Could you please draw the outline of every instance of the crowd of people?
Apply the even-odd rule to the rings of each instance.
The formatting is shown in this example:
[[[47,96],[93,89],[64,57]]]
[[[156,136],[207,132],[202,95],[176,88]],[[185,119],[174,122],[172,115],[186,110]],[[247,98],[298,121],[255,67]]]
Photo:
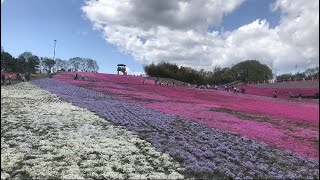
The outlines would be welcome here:
[[[5,74],[3,74],[1,75],[1,79],[2,85],[11,85],[12,83],[13,77],[12,73],[9,73],[7,77],[6,78]],[[29,81],[30,79],[30,75],[29,71],[28,73],[22,73],[18,72],[16,75],[16,78],[15,79],[19,81],[26,82],[24,81]]]
[[[224,88],[226,91],[231,92],[239,93],[240,91],[239,87],[233,86],[229,87],[231,86],[226,86],[225,84]],[[241,93],[244,93],[245,91],[246,90],[242,88],[241,91]]]
[[[9,73],[7,77],[3,73],[1,76],[2,85],[11,85],[12,83],[13,76],[12,73]],[[30,80],[30,73],[19,73],[19,71],[16,75],[16,80],[24,82]],[[155,85],[162,86],[170,86],[174,87],[175,86],[175,82],[174,81],[170,82],[167,80],[160,80],[160,82],[158,78],[155,81]],[[238,92],[245,93],[245,89],[243,88],[239,89],[239,87],[233,86],[229,86],[225,85],[224,88],[226,91],[231,92],[240,93]],[[195,88],[206,89],[213,89],[217,90],[219,86],[215,85],[211,86],[210,85],[204,86],[196,85],[198,86],[194,86]],[[81,78],[81,80],[85,80],[85,78],[84,74],[79,75],[77,72],[74,77],[75,80],[77,80]],[[292,92],[290,90],[289,95],[289,99],[292,100],[294,99],[294,96]],[[273,97],[276,98],[278,97],[278,92],[276,91],[273,92]],[[185,83],[181,85],[185,87],[191,87],[191,85]],[[301,102],[302,96],[301,92],[298,96],[298,97]],[[144,79],[143,78],[142,84],[146,84],[146,80]],[[49,75],[50,79],[54,74],[50,73]]]
[[[294,95],[290,90],[289,92],[288,95],[289,93],[289,98],[290,100],[294,100]],[[273,93],[273,97],[276,98],[278,97],[278,95],[277,91],[274,91]],[[300,102],[302,99],[302,95],[300,92],[298,96],[297,96]]]
[[[81,80],[85,80],[85,78],[84,74],[82,74],[79,76],[77,72],[74,77],[74,80],[77,80],[81,78]]]
[[[159,80],[155,80],[155,85],[164,86],[175,86],[175,82],[171,82],[162,80],[158,81]]]

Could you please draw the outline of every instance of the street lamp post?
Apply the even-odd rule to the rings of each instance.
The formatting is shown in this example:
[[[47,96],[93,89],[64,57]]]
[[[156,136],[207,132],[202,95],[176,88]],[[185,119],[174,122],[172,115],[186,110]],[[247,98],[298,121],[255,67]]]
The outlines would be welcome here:
[[[54,50],[53,54],[54,52],[53,56],[53,60],[55,60],[55,52],[56,44],[57,40],[54,40]],[[54,72],[54,67],[53,70]]]
[[[277,82],[277,69],[275,67],[275,75],[274,73],[275,77],[275,82]]]
[[[295,81],[296,83],[297,71],[297,63],[295,66]]]
[[[54,40],[54,51],[53,60],[55,60],[55,49],[57,40]]]

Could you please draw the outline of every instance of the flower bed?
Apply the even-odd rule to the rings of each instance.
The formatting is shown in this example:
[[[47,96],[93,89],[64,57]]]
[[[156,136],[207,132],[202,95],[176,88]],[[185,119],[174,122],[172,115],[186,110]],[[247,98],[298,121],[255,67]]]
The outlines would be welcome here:
[[[210,127],[220,129],[227,132],[230,132],[256,140],[264,142],[277,148],[291,151],[305,157],[315,159],[319,159],[319,104],[292,102],[278,99],[242,94],[238,94],[221,91],[212,91],[186,88],[164,87],[155,86],[154,84],[144,85],[134,83],[129,83],[125,84],[121,83],[121,78],[127,79],[139,77],[133,77],[98,74],[92,74],[96,77],[101,78],[99,84],[97,83],[93,86],[85,81],[71,81],[63,73],[55,78],[90,89],[97,90],[97,86],[104,87],[98,90],[102,92],[115,95],[127,101],[142,105],[155,110],[170,114],[187,118],[196,122],[203,123]],[[107,87],[111,84],[116,84],[121,90]],[[296,133],[300,134],[298,137]]]
[[[123,101],[107,95],[61,82],[53,79],[44,79],[33,82],[37,85],[57,95],[63,99],[76,105],[90,110],[107,119],[114,124],[123,126],[128,130],[137,134],[139,137],[148,141],[160,152],[167,153],[180,163],[184,169],[181,173],[186,177],[209,178],[228,178],[228,177],[245,179],[256,178],[276,178],[280,179],[287,178],[315,178],[319,176],[318,162],[304,159],[288,152],[283,152],[275,149],[265,144],[232,134],[222,132],[218,130],[210,128],[204,125],[179,117],[161,113],[145,107]]]
[[[273,97],[274,90],[275,91],[277,91],[277,94],[278,98],[282,98],[289,99],[289,92],[290,92],[296,97],[298,97],[300,93],[303,96],[315,96],[316,93],[319,93],[319,88],[286,88],[276,87],[278,88],[257,87],[247,86],[243,86],[243,88],[247,91],[244,91],[248,94],[258,95],[260,96]]]
[[[91,178],[96,179],[148,179],[181,179],[184,177],[178,171],[184,172],[183,168],[168,155],[155,150],[151,144],[128,131],[122,128],[112,125],[107,121],[87,110],[62,101],[54,95],[35,86],[28,83],[21,83],[11,86],[3,87],[1,91],[1,179],[87,179]]]

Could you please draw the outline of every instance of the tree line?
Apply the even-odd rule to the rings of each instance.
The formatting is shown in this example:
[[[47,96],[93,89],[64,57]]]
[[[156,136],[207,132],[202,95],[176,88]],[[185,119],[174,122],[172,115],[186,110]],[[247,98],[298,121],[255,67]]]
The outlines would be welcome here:
[[[18,58],[13,57],[10,53],[4,51],[1,46],[1,72],[5,71],[8,72],[19,72],[23,73],[27,72],[34,73],[47,73],[59,71],[79,71],[98,72],[99,67],[96,61],[90,58],[73,57],[68,60],[63,60],[59,58],[54,59],[46,57],[39,57],[35,55],[30,52],[24,52],[17,57]]]
[[[152,64],[144,66],[145,73],[150,76],[159,77],[170,78],[193,84],[208,84],[213,85],[231,83],[229,82],[240,81],[244,82],[251,81],[263,81],[272,78],[272,70],[267,66],[263,64],[256,60],[248,60],[239,63],[231,67],[226,67],[222,68],[220,67],[216,67],[211,71],[206,71],[202,69],[198,71],[189,67],[182,67],[184,66],[179,67],[175,64],[173,64],[166,62],[162,62],[158,64]]]
[[[211,85],[224,84],[230,83],[236,81],[245,82],[243,83],[252,82],[266,82],[269,80],[273,79],[273,74],[271,69],[266,65],[261,63],[257,60],[245,60],[247,61],[240,62],[230,67],[214,67],[212,71],[198,70],[193,69],[189,67],[180,66],[166,62],[161,62],[158,64],[153,63],[149,65],[144,66],[144,70],[147,75],[155,77],[171,78],[192,84],[207,84]],[[319,77],[319,71],[313,68],[307,70],[303,73],[299,73],[298,76],[302,74],[306,77]],[[281,75],[276,77],[278,79],[284,77]]]
[[[314,79],[318,79],[319,77],[319,67],[315,67],[313,68],[309,68],[307,69],[303,72],[298,71],[296,74],[288,73],[282,74],[278,76],[276,80],[279,81],[287,81],[300,80],[304,79],[307,80]]]

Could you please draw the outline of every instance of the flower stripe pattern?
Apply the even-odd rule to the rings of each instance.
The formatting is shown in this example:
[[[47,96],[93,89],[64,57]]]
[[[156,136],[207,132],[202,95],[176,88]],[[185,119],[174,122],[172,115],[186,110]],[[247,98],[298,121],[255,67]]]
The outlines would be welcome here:
[[[182,179],[185,177],[177,171],[183,172],[183,168],[167,154],[156,151],[149,142],[142,140],[137,136],[123,128],[115,126],[93,113],[85,109],[77,107],[69,103],[63,101],[56,96],[29,83],[20,83],[15,85],[2,87],[1,92],[1,179],[116,179]]]
[[[166,114],[135,104],[126,102],[105,94],[68,84],[52,79],[43,79],[33,82],[38,86],[51,92],[57,95],[63,99],[76,105],[90,110],[105,118],[114,124],[122,126],[128,130],[135,133],[152,144],[160,152],[167,153],[180,163],[184,169],[180,172],[186,177],[211,178],[238,178],[242,179],[263,178],[275,178],[280,179],[287,178],[291,179],[298,178],[308,178],[310,179],[319,177],[319,166],[318,162],[301,158],[289,152],[285,152],[277,150],[265,144],[247,138],[217,130],[181,117]]]

